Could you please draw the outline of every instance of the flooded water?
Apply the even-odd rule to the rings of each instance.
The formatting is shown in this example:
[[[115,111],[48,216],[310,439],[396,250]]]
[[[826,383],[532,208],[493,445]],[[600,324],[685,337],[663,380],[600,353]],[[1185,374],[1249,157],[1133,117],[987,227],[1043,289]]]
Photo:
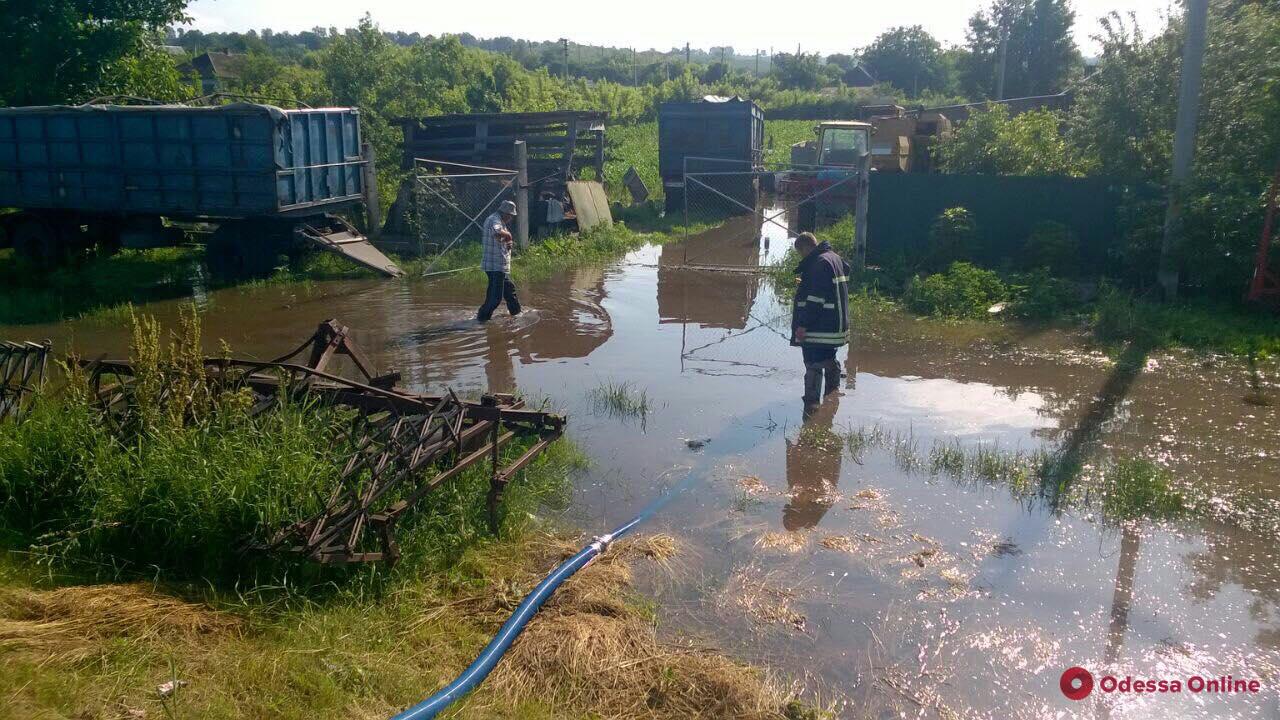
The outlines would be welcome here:
[[[978,333],[887,314],[875,316],[840,359],[847,371],[843,390],[807,419],[802,417],[800,352],[788,345],[789,311],[760,275],[695,266],[756,266],[785,252],[785,230],[766,221],[763,234],[731,228],[663,248],[647,248],[607,267],[576,269],[518,289],[529,312],[478,326],[472,319],[483,289],[447,279],[430,282],[353,281],[215,292],[206,296],[205,336],[261,358],[283,354],[331,316],[352,327],[380,370],[397,369],[413,389],[496,390],[547,398],[570,415],[569,436],[593,458],[593,467],[575,479],[575,501],[566,519],[589,531],[603,531],[627,519],[671,482],[673,468],[691,468],[698,480],[647,529],[673,533],[687,548],[673,574],[648,579],[646,591],[658,599],[663,626],[792,675],[848,718],[1280,717],[1280,573],[1275,518],[1280,512],[1280,420],[1277,408],[1250,404],[1248,369],[1234,360],[1155,355],[1121,368],[1068,333],[995,328]],[[938,445],[1030,452],[1080,446],[1086,468],[1111,456],[1151,457],[1225,510],[1215,519],[1110,525],[1087,508],[1061,510],[1007,487],[931,473],[930,453]],[[1258,694],[1095,692],[1083,702],[1065,699],[1058,679],[1072,665],[1103,675],[1159,680],[1228,676],[1261,681]],[[90,319],[54,326],[0,327],[4,339],[49,338],[94,355],[127,351],[126,329]],[[604,383],[625,383],[648,394],[649,410],[643,418],[611,415],[590,392]],[[853,448],[846,435],[857,428],[893,440]],[[146,307],[167,323],[176,316],[176,302]]]

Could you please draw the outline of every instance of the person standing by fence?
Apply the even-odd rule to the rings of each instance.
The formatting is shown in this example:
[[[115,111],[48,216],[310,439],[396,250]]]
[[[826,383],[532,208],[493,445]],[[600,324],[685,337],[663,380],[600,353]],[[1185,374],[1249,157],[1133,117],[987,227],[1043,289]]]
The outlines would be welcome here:
[[[806,412],[817,406],[825,396],[838,390],[842,371],[836,359],[837,349],[848,342],[848,283],[849,265],[824,241],[819,243],[813,233],[805,232],[798,235],[793,245],[802,258],[796,270],[798,280],[793,309],[791,345],[801,347],[805,366],[804,399]]]
[[[516,289],[510,277],[513,236],[510,230],[510,223],[515,219],[517,211],[514,202],[505,199],[496,211],[486,218],[483,225],[482,244],[482,269],[488,277],[488,285],[485,299],[477,314],[477,320],[482,323],[488,321],[500,302],[505,300],[509,312],[513,317],[521,312],[521,306],[516,293]]]

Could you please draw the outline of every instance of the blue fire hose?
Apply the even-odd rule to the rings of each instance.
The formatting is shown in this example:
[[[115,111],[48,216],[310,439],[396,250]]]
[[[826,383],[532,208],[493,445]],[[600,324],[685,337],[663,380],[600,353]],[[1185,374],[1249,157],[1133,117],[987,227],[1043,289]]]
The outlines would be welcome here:
[[[690,470],[684,478],[669,491],[656,498],[633,519],[605,535],[596,537],[585,547],[560,565],[537,585],[535,589],[521,601],[515,611],[477,658],[456,680],[424,701],[395,715],[391,720],[427,720],[434,718],[454,701],[479,685],[490,673],[525,627],[545,602],[564,581],[589,564],[613,543],[656,513],[672,499],[686,489],[695,474]]]

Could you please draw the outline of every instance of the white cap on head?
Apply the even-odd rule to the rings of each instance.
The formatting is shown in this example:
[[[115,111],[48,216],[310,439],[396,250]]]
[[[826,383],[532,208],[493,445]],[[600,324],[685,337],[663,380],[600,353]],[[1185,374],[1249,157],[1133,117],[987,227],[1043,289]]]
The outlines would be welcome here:
[[[498,206],[498,212],[514,216],[517,215],[517,211],[515,203],[510,200],[505,200]]]

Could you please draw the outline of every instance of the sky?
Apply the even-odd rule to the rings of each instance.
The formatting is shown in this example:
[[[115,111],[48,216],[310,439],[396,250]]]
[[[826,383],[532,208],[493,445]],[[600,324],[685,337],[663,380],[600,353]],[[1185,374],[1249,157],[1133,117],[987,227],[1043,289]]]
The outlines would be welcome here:
[[[846,52],[869,44],[881,31],[894,26],[919,24],[945,44],[962,44],[968,18],[989,0],[848,0],[799,3],[793,16],[782,16],[778,0],[739,0],[733,3],[692,0],[657,0],[597,5],[602,10],[591,12],[588,4],[552,3],[540,9],[526,1],[490,0],[474,4],[434,0],[195,0],[188,7],[192,27],[205,31],[239,31],[265,28],[295,31],[317,27],[352,27],[367,10],[382,29],[436,35],[467,32],[482,38],[502,36],[534,40],[552,40],[565,37],[582,44],[666,50],[689,43],[694,47],[732,46],[737,54],[749,55],[758,50],[794,51],[798,44],[804,52]],[[1172,10],[1175,0],[1070,0],[1076,13],[1075,42],[1087,56],[1098,49],[1090,36],[1097,32],[1097,19],[1114,10],[1125,14],[1135,12],[1142,26],[1155,29]]]

